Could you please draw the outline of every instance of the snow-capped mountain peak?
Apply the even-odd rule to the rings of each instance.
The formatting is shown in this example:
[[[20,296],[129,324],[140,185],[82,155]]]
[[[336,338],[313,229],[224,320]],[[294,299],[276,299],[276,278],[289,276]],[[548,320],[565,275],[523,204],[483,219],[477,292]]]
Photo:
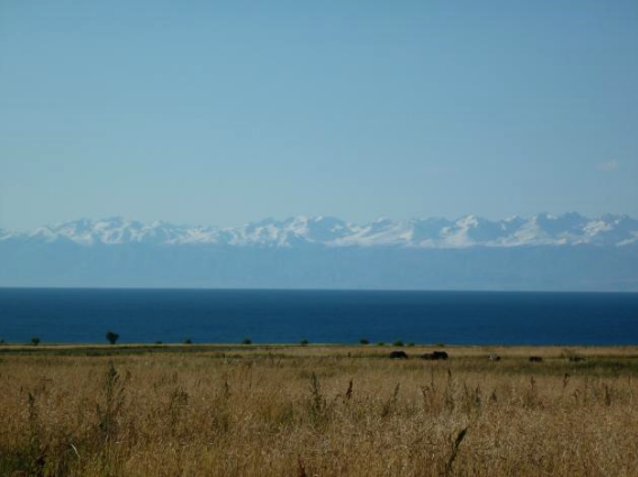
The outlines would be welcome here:
[[[596,218],[587,218],[573,211],[559,216],[544,213],[528,218],[515,216],[500,220],[490,220],[474,215],[467,215],[453,220],[437,217],[398,221],[383,217],[366,224],[353,224],[334,217],[318,216],[314,217],[298,216],[280,220],[270,218],[236,227],[226,228],[203,226],[174,225],[163,221],[155,221],[148,224],[119,217],[113,217],[97,220],[84,219],[41,227],[27,234],[0,230],[0,241],[26,240],[44,242],[63,241],[83,246],[113,246],[127,244],[147,244],[159,246],[196,245],[242,247],[288,247],[311,246],[336,247],[385,247],[442,248],[551,246],[586,245],[624,247],[638,244],[638,221],[628,216],[607,214]]]

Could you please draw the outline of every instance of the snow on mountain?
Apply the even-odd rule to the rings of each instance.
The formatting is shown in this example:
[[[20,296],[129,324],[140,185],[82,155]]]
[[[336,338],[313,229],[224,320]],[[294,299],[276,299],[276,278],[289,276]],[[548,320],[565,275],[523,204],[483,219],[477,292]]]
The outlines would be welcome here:
[[[288,247],[311,246],[338,247],[388,247],[437,248],[500,247],[589,245],[622,247],[638,245],[638,221],[625,215],[607,215],[591,219],[576,213],[569,213],[558,216],[540,214],[529,218],[515,217],[494,221],[471,215],[452,220],[441,218],[429,218],[400,221],[383,218],[367,224],[357,225],[332,217],[294,217],[283,220],[267,219],[232,228],[175,225],[160,221],[147,224],[116,217],[94,221],[85,219],[39,228],[29,233],[15,233],[0,229],[0,241],[23,240],[49,243],[60,241],[66,241],[83,246],[135,244],[146,244],[164,246],[187,245],[200,245],[240,247]]]
[[[336,240],[327,243],[326,245],[333,246],[382,246],[405,245],[410,245],[412,240],[412,230],[407,223],[395,221],[385,218],[381,218],[371,223],[363,226],[349,225],[351,233],[345,234]]]
[[[344,236],[351,233],[351,228],[344,222],[338,219],[330,217],[311,217],[299,216],[280,221],[271,218],[239,227],[222,229],[217,233],[218,242],[234,246],[289,247],[302,244],[327,244]]]
[[[136,221],[127,221],[119,217],[115,217],[96,221],[85,219],[44,227],[40,227],[31,233],[25,234],[27,239],[48,242],[60,240],[68,240],[74,243],[87,246],[97,244],[114,245],[128,243],[145,243],[166,244],[175,243],[178,238],[184,238],[195,231],[189,228],[172,225],[164,222],[155,222],[149,225]]]

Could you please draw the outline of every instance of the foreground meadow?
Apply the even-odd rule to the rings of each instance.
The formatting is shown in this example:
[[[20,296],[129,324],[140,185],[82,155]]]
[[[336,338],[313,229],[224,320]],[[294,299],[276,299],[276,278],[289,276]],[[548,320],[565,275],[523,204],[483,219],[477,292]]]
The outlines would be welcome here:
[[[407,360],[389,360],[389,347],[102,347],[0,348],[0,475],[171,476],[356,476],[527,475],[590,476],[635,475],[638,463],[638,350],[634,348],[563,349],[559,348],[447,348],[449,361],[421,361],[416,356],[433,348],[403,348],[411,357]],[[489,353],[497,353],[503,358],[497,362],[487,360]],[[530,363],[529,355],[543,356],[542,363]]]

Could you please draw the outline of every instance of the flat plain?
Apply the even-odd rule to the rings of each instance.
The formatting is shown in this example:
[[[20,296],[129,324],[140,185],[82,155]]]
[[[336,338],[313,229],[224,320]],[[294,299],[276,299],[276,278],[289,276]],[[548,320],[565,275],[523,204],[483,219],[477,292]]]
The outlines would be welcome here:
[[[638,470],[638,348],[487,347],[287,346],[124,345],[120,346],[0,346],[0,475],[157,476],[414,476],[476,475],[631,476]],[[439,361],[422,360],[419,355],[445,349],[450,359]],[[392,350],[404,350],[410,359],[389,359]],[[541,362],[529,362],[530,355],[542,358]],[[490,354],[501,356],[499,362],[488,359]]]

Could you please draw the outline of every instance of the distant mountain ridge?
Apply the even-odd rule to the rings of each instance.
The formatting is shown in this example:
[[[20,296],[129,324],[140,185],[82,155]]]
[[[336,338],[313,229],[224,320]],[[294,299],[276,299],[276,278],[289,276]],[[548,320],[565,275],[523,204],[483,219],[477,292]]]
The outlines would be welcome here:
[[[570,213],[558,216],[542,214],[527,218],[516,217],[500,220],[490,220],[470,215],[456,219],[430,218],[401,221],[384,218],[365,224],[354,224],[334,217],[295,217],[283,220],[267,219],[233,228],[176,225],[164,222],[145,223],[117,218],[98,220],[83,219],[20,233],[0,230],[0,286],[255,288],[406,289],[454,290],[638,291],[638,221],[628,216],[611,214],[596,218]]]
[[[495,221],[469,215],[453,220],[442,218],[429,218],[400,221],[384,218],[362,225],[356,224],[332,217],[293,217],[283,220],[267,219],[232,228],[176,225],[160,221],[146,224],[117,217],[99,220],[82,219],[55,225],[42,227],[30,232],[12,232],[0,229],[0,242],[13,242],[44,243],[67,242],[83,246],[138,244],[165,246],[184,246],[189,245],[235,247],[284,248],[311,246],[330,247],[398,247],[424,249],[460,249],[476,247],[514,247],[590,245],[601,247],[619,247],[638,246],[638,221],[626,215],[606,215],[595,218],[588,218],[573,212],[557,216],[542,214],[527,218],[517,216]]]

